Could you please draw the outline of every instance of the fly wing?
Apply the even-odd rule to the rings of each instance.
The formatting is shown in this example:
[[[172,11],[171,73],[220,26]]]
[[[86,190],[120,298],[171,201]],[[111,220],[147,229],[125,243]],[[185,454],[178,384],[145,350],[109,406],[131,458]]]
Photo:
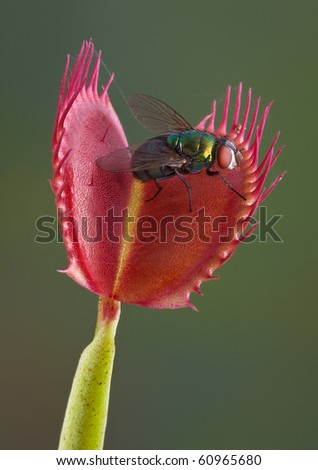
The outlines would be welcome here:
[[[139,145],[132,145],[128,147],[122,148],[112,152],[97,159],[96,165],[103,170],[113,172],[130,172],[154,169],[163,166],[170,166],[178,168],[184,163],[184,158],[178,154],[172,149],[167,146],[166,139],[160,138],[151,139]]]
[[[191,130],[192,126],[179,114],[169,106],[160,100],[150,96],[141,94],[138,94],[128,97],[128,102],[132,112],[137,121],[145,128],[150,131],[157,134],[162,134],[174,132],[181,132],[187,130]]]

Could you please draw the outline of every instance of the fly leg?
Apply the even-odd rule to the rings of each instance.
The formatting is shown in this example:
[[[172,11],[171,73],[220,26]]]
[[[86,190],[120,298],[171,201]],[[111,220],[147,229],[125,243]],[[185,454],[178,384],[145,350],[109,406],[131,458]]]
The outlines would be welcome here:
[[[243,196],[237,191],[234,188],[226,179],[222,174],[222,173],[218,171],[214,171],[209,168],[207,168],[206,171],[209,176],[219,175],[224,182],[229,188],[230,189],[234,192],[240,197],[244,200],[246,200],[247,199]]]
[[[186,186],[188,191],[189,205],[189,211],[192,212],[192,201],[191,188],[189,184],[178,171],[177,169],[174,169],[175,173],[185,185]]]
[[[146,200],[145,201],[145,202],[149,202],[155,199],[159,194],[163,188],[163,187],[159,185],[158,181],[156,179],[154,180],[157,188],[158,189],[156,193],[150,198]]]

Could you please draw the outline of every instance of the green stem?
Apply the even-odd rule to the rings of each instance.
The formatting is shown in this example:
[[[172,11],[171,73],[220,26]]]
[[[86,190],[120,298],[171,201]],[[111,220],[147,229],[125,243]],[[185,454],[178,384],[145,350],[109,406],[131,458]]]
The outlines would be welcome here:
[[[107,420],[110,387],[115,351],[115,344],[114,340],[120,313],[120,303],[112,299],[100,298],[98,306],[98,316],[94,339],[84,350],[79,361],[68,402],[60,439],[59,449],[95,450],[102,449],[103,445]]]

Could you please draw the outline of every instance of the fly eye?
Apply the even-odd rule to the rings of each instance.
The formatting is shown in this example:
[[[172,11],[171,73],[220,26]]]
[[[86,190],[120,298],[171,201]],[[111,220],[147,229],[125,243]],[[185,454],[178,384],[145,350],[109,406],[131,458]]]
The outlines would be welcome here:
[[[217,162],[218,166],[222,169],[233,169],[236,165],[235,155],[233,150],[227,146],[225,145],[220,145],[217,151]]]

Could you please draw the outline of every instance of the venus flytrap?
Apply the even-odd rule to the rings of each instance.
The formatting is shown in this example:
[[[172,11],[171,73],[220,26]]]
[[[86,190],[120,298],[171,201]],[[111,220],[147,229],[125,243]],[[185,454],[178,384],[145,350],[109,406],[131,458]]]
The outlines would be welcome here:
[[[220,126],[215,128],[216,102],[213,101],[212,112],[199,123],[196,129],[204,130],[233,143],[240,153],[240,165],[236,168],[227,168],[225,152],[221,157],[223,164],[222,175],[236,191],[231,191],[221,178],[212,178],[205,172],[183,175],[191,190],[193,209],[189,214],[189,201],[182,181],[175,177],[159,182],[163,189],[159,197],[153,198],[156,186],[154,181],[141,182],[130,172],[120,173],[105,171],[96,165],[96,160],[128,145],[123,129],[109,99],[108,92],[112,77],[100,93],[98,87],[100,53],[93,65],[94,49],[93,42],[84,42],[71,72],[68,58],[62,82],[53,137],[53,176],[51,184],[55,196],[69,265],[63,272],[81,285],[100,296],[96,332],[93,342],[85,349],[79,363],[68,404],[60,442],[60,449],[102,449],[105,429],[114,352],[114,339],[121,302],[155,308],[171,308],[194,307],[190,300],[191,292],[200,293],[200,283],[215,278],[214,272],[230,258],[239,244],[254,230],[255,226],[244,232],[255,211],[282,178],[282,173],[266,191],[263,187],[266,177],[282,149],[274,150],[278,133],[260,165],[258,161],[260,144],[270,107],[266,107],[258,125],[259,99],[250,120],[251,90],[248,91],[246,106],[241,116],[242,84],[238,89],[232,126],[227,127],[231,88],[228,88]],[[195,223],[202,214],[211,221],[223,219],[221,224],[206,224],[205,238],[201,232],[202,224]],[[105,236],[110,209],[114,218],[122,216],[121,223],[112,222],[112,237]],[[163,243],[161,233],[150,237],[150,219],[165,230]],[[186,240],[179,237],[181,230],[191,226],[193,236]],[[140,237],[140,226],[148,237]],[[80,228],[85,220],[85,237]]]

